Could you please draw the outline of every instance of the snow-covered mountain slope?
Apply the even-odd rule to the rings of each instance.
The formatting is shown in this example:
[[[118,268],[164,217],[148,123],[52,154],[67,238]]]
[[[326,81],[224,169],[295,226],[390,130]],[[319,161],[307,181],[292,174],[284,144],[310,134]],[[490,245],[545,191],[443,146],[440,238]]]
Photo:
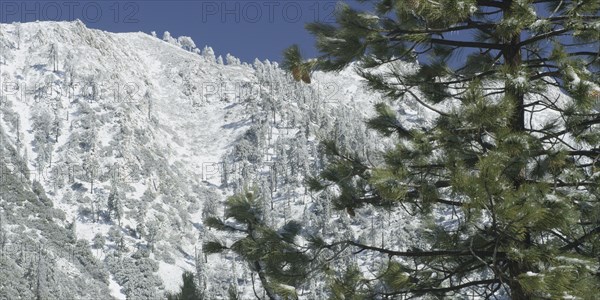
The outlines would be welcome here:
[[[223,214],[222,202],[227,196],[253,186],[266,198],[269,224],[278,225],[295,218],[322,236],[334,238],[342,235],[374,245],[402,249],[420,242],[411,238],[419,225],[401,210],[386,213],[370,208],[360,209],[353,218],[331,209],[328,192],[313,194],[307,191],[302,179],[319,172],[325,163],[318,140],[333,139],[343,148],[377,163],[377,154],[389,141],[365,131],[364,119],[373,114],[373,104],[382,101],[382,96],[367,90],[363,81],[351,67],[337,73],[316,72],[310,85],[295,82],[274,63],[256,61],[250,66],[228,55],[226,64],[209,48],[195,49],[187,39],[176,40],[168,35],[163,40],[144,33],[109,33],[86,28],[80,21],[0,24],[0,165],[2,172],[0,194],[0,297],[29,299],[38,296],[44,299],[103,299],[107,298],[160,299],[168,291],[177,291],[183,270],[195,271],[201,277],[209,298],[224,298],[231,286],[245,299],[254,292],[249,268],[233,255],[202,256],[201,242],[216,239],[228,244],[232,237],[203,227],[205,216]],[[394,103],[404,127],[415,128],[431,125],[434,114],[409,99]],[[323,284],[312,278],[301,298],[317,299]],[[399,62],[394,67],[410,73],[416,67]],[[339,265],[357,258],[344,255]],[[376,269],[375,265],[360,265],[367,271]],[[532,122],[543,125],[551,116]],[[436,222],[445,222],[443,212]],[[453,109],[448,103],[439,109]]]
[[[305,175],[316,173],[323,164],[318,148],[318,139],[335,139],[344,147],[364,153],[374,150],[365,146],[371,137],[364,129],[363,121],[380,97],[366,91],[359,77],[350,69],[336,74],[316,73],[312,85],[293,82],[275,63],[255,61],[251,66],[229,56],[227,66],[209,48],[185,50],[172,39],[165,41],[144,33],[110,33],[86,28],[82,22],[40,22],[21,24],[0,24],[0,68],[2,95],[0,123],[3,179],[0,194],[1,239],[3,248],[0,258],[0,296],[9,298],[98,299],[107,297],[141,299],[162,297],[166,291],[178,290],[183,270],[196,270],[200,262],[209,294],[219,299],[233,284],[241,294],[252,291],[247,268],[232,257],[211,256],[206,262],[198,250],[203,239],[228,237],[204,228],[201,221],[205,215],[222,213],[221,201],[227,196],[252,184],[271,196],[271,220],[274,224],[290,218],[301,218],[310,223],[317,217],[315,210],[324,209],[331,216],[324,197],[308,194],[301,183]],[[356,227],[360,236],[367,223],[372,228],[374,215],[367,221],[354,220],[352,224],[343,215],[321,220],[317,227],[337,226]],[[407,120],[422,121],[425,113],[408,104],[402,109]],[[383,227],[383,217],[377,217]]]

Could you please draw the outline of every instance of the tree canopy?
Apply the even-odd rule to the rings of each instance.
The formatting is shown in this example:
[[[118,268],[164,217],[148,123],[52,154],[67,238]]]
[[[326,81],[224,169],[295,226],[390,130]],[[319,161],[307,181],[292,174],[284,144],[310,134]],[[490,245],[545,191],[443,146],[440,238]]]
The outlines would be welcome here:
[[[364,292],[381,297],[410,296],[477,295],[487,298],[503,294],[515,299],[577,297],[590,299],[599,294],[599,283],[600,177],[598,172],[600,152],[599,72],[600,44],[600,1],[517,0],[425,1],[406,0],[374,0],[374,13],[361,11],[340,3],[335,24],[311,23],[306,28],[315,35],[321,55],[310,67],[314,69],[337,71],[353,65],[372,89],[387,97],[374,107],[378,115],[367,122],[370,128],[380,133],[382,139],[394,139],[396,146],[383,152],[383,161],[374,164],[361,154],[342,152],[333,142],[324,142],[330,163],[320,175],[307,181],[314,191],[335,187],[340,193],[332,200],[335,207],[350,212],[365,206],[384,207],[391,210],[405,209],[426,224],[421,234],[426,247],[402,249],[404,245],[390,245],[384,248],[349,240],[334,242],[389,256],[389,261],[377,277],[377,283],[366,285]],[[416,129],[406,128],[394,107],[396,101],[415,101],[434,116],[433,125]],[[293,47],[285,51],[288,69],[298,81],[297,70],[307,64]],[[347,286],[364,282],[366,277],[357,269],[351,269]],[[400,62],[415,64],[413,73],[400,68]],[[440,214],[444,214],[451,220],[435,221]]]

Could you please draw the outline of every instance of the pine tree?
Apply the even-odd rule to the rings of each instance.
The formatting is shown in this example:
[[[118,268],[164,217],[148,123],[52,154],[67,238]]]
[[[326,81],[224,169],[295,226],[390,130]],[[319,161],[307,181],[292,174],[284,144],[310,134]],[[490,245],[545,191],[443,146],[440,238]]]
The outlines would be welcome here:
[[[94,182],[99,173],[100,166],[99,161],[98,154],[94,148],[92,148],[91,151],[87,152],[85,155],[83,163],[83,168],[85,172],[85,177],[90,183],[90,193],[94,193]]]
[[[2,216],[0,213],[0,255],[4,255],[5,248],[8,243],[8,234],[5,228],[5,226],[3,222]]]
[[[120,227],[121,219],[123,215],[122,196],[117,186],[117,183],[113,182],[111,188],[107,201],[107,207],[109,218],[115,217]]]
[[[203,298],[197,289],[195,282],[194,275],[192,272],[187,271],[182,274],[183,281],[180,292],[173,294],[168,294],[167,297],[168,300],[202,300]]]
[[[105,245],[106,241],[104,237],[101,233],[97,233],[92,240],[92,248],[102,251]]]
[[[251,271],[257,274],[264,289],[269,299],[293,299],[297,298],[295,287],[303,284],[308,273],[310,258],[306,250],[298,248],[295,241],[301,230],[301,226],[298,222],[290,221],[278,230],[268,227],[265,222],[264,206],[261,202],[260,197],[256,191],[247,191],[228,198],[226,202],[225,220],[232,218],[235,222],[227,222],[217,217],[212,217],[205,219],[205,225],[222,230],[246,235],[228,247],[217,241],[210,241],[203,244],[203,251],[208,254],[219,253],[229,249],[246,260]]]
[[[207,285],[207,277],[205,267],[206,269],[206,260],[205,262],[206,257],[203,253],[202,249],[196,249],[195,254],[195,266],[196,268],[195,273],[197,285],[197,294],[203,296],[201,297],[206,297]],[[201,242],[202,240],[202,232],[201,234]]]
[[[58,70],[58,52],[56,44],[54,44],[54,43],[50,45],[48,57],[49,60],[52,65],[53,72],[57,72]]]
[[[600,223],[600,177],[598,173],[600,150],[598,87],[599,80],[600,2],[592,0],[499,0],[435,1],[375,0],[375,13],[360,12],[342,3],[336,14],[337,24],[312,23],[306,27],[317,37],[317,46],[323,54],[314,66],[324,70],[340,70],[353,63],[372,89],[389,98],[392,105],[383,100],[374,107],[378,115],[367,123],[370,128],[380,133],[382,138],[395,140],[396,146],[383,152],[384,161],[373,165],[358,153],[348,153],[333,142],[324,142],[330,163],[320,177],[308,180],[315,191],[335,186],[341,191],[333,200],[334,207],[354,214],[355,210],[368,205],[395,210],[401,205],[427,224],[421,233],[425,247],[407,247],[400,251],[401,245],[366,245],[353,240],[338,241],[366,251],[390,256],[389,263],[380,271],[381,283],[368,288],[378,296],[466,296],[475,293],[484,298],[503,293],[515,299],[577,297],[591,299],[598,295],[600,281],[598,268]],[[435,118],[433,125],[422,128],[409,127],[399,120],[393,101],[416,102]],[[286,52],[287,68],[297,80],[303,61],[294,47]],[[453,210],[453,226],[431,220],[443,210]]]

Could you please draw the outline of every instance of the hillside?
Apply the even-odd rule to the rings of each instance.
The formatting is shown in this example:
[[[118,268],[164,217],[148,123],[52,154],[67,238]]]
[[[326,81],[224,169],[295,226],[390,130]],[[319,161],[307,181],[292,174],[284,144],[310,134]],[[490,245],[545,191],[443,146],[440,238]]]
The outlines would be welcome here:
[[[183,270],[196,270],[202,239],[229,237],[204,229],[203,216],[221,213],[223,199],[247,186],[256,186],[269,195],[273,225],[292,218],[321,223],[312,225],[316,230],[353,229],[358,237],[390,220],[374,211],[365,212],[365,217],[351,220],[345,215],[331,217],[325,195],[312,195],[303,187],[303,177],[321,170],[323,163],[318,140],[335,139],[345,147],[365,154],[377,149],[367,149],[365,140],[377,138],[366,134],[363,121],[379,97],[365,89],[359,77],[351,69],[335,74],[317,72],[312,85],[294,83],[275,63],[255,61],[251,66],[228,55],[225,63],[207,47],[202,50],[181,47],[174,39],[165,41],[145,33],[110,33],[86,28],[82,22],[6,24],[0,25],[2,100],[0,124],[3,178],[0,197],[2,238],[0,295],[9,298],[95,298],[109,294],[116,298],[159,298],[167,291],[177,290]],[[248,271],[242,262],[213,255],[201,265],[208,289],[214,297],[224,296],[232,283],[242,293],[251,292]],[[406,102],[401,108],[407,120],[422,125],[426,113]],[[329,218],[318,217],[324,210]]]
[[[309,230],[332,240],[342,237],[400,251],[421,244],[419,237],[425,229],[404,209],[389,211],[369,207],[358,210],[354,217],[331,208],[332,192],[310,193],[303,180],[321,171],[327,162],[319,141],[333,139],[344,152],[353,152],[374,166],[381,162],[380,151],[393,142],[365,130],[364,120],[374,115],[373,104],[383,101],[381,95],[370,91],[351,67],[335,73],[315,72],[311,84],[297,83],[273,61],[243,63],[231,55],[216,58],[211,47],[197,48],[185,38],[176,39],[166,34],[164,39],[145,33],[111,33],[90,29],[79,22],[42,22],[0,25],[0,113],[0,165],[2,172],[0,191],[0,297],[28,299],[105,299],[107,294],[118,299],[158,299],[180,287],[182,271],[189,270],[200,276],[209,298],[224,298],[232,288],[244,299],[253,295],[254,275],[243,261],[231,254],[204,256],[201,245],[204,241],[219,240],[226,244],[236,237],[204,227],[205,217],[223,214],[223,203],[229,195],[254,188],[262,194],[269,225],[279,226],[291,219],[299,220]],[[426,128],[432,124],[433,114],[409,98],[392,104],[405,128]],[[334,268],[353,262],[374,275],[386,256],[365,259],[346,248]],[[302,299],[321,299],[324,281],[316,276],[299,293]],[[432,221],[452,226],[452,211],[439,210]],[[413,73],[417,66],[399,62],[389,66]],[[532,127],[557,117],[549,114],[530,120]],[[565,100],[556,90],[550,90],[551,99]],[[441,103],[437,109],[452,110],[454,103]]]

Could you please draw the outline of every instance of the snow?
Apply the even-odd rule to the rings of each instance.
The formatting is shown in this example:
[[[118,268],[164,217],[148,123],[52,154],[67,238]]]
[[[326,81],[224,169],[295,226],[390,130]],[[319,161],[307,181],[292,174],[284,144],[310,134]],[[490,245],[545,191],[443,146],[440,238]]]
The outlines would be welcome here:
[[[228,239],[213,231],[206,231],[202,223],[202,211],[190,211],[191,204],[186,196],[195,200],[201,208],[206,200],[198,190],[214,189],[221,199],[234,191],[221,187],[223,158],[252,126],[244,94],[239,91],[241,86],[262,87],[257,69],[240,63],[232,56],[227,56],[232,65],[217,64],[213,49],[206,46],[199,56],[194,42],[184,36],[178,40],[165,31],[164,40],[142,33],[110,33],[86,28],[81,22],[39,22],[22,24],[23,38],[21,48],[14,51],[15,57],[6,65],[2,65],[0,75],[5,74],[22,86],[30,87],[50,77],[57,81],[64,80],[64,63],[59,64],[60,73],[48,70],[44,46],[54,42],[62,58],[72,52],[77,74],[84,78],[114,79],[118,83],[133,83],[140,88],[140,95],[150,94],[151,102],[143,97],[134,103],[122,105],[115,103],[91,103],[90,107],[101,121],[96,129],[98,153],[109,148],[116,152],[101,158],[101,163],[139,166],[160,165],[161,169],[141,176],[128,184],[127,199],[140,200],[147,191],[155,194],[155,200],[149,200],[144,222],[155,221],[159,226],[161,256],[153,252],[150,257],[158,262],[157,275],[161,278],[165,291],[177,291],[181,283],[181,275],[185,270],[195,271],[195,247],[201,244],[200,234]],[[268,86],[268,95],[283,98],[281,105],[306,113],[304,106],[319,105],[318,117],[351,128],[373,114],[372,105],[381,101],[381,96],[366,89],[364,80],[354,71],[354,64],[337,73],[314,72],[312,85],[305,87],[308,100],[287,99],[277,83],[287,87],[292,85],[273,75],[274,86]],[[64,199],[71,186],[57,187],[51,182],[42,182],[56,208],[64,212],[66,217],[62,225],[75,221],[77,238],[91,242],[96,234],[106,235],[117,226],[114,221],[93,222],[80,216],[79,208],[89,208],[89,203],[83,203],[81,196],[107,198],[111,184],[108,178],[103,178],[94,183],[93,195],[89,190],[75,195],[70,201]],[[275,195],[274,203],[282,209],[273,213],[274,223],[282,223],[282,210],[285,217],[301,219],[316,197],[299,187],[293,187],[284,195]],[[20,139],[28,153],[28,167],[34,171],[37,154],[32,145],[35,139],[31,115],[36,103],[12,95],[12,108],[20,117]],[[82,118],[76,103],[65,102],[65,110],[60,114],[68,117],[52,152],[56,164],[67,155],[80,162],[84,156],[69,148],[69,139],[82,128],[69,129],[69,124]],[[409,97],[393,105],[408,129],[431,126],[435,114]],[[370,210],[371,222],[392,228],[394,239],[411,242],[419,224],[409,217],[395,218]],[[147,241],[130,232],[138,226],[135,207],[126,207],[120,230],[131,255]],[[206,265],[206,271],[216,286],[231,274],[232,257],[211,256]],[[350,223],[344,213],[332,217],[331,223],[341,223],[353,238],[379,242],[381,237],[370,234],[369,226],[357,221]],[[261,155],[273,162],[278,156],[274,146],[278,140],[296,140],[300,130],[270,126],[272,139]],[[373,71],[381,73],[392,70],[408,74],[417,70],[418,65],[398,62]],[[115,299],[126,299],[114,275],[110,274],[108,288]],[[108,241],[104,249],[92,250],[93,256],[102,261],[116,248],[114,241]],[[450,213],[439,211],[436,220],[448,227],[459,226]],[[58,260],[58,266],[74,278],[82,272],[67,261]],[[533,124],[543,124],[560,116],[536,114]],[[557,90],[549,90],[550,98],[559,97],[558,105],[567,100]],[[260,62],[262,66],[269,65],[273,73],[283,77],[276,63]],[[11,38],[15,25],[2,25],[2,32]],[[452,109],[452,103],[443,103],[435,108],[448,111]],[[12,133],[7,136],[8,142],[15,146],[18,135]],[[239,287],[245,296],[251,295],[251,285]],[[513,78],[517,85],[526,85],[525,76]],[[335,119],[335,111],[343,111],[346,120]],[[321,137],[314,134],[307,138],[313,145]],[[4,118],[0,118],[3,128],[12,128]],[[389,141],[382,140],[376,147],[385,147]],[[260,166],[264,172],[269,169],[268,162]],[[121,126],[131,132],[128,136],[121,132]],[[86,189],[91,188],[89,183],[79,179]],[[144,143],[135,138],[145,134]],[[241,269],[245,268],[240,262],[233,262]],[[131,201],[130,206],[138,205],[140,201]],[[259,99],[263,94],[247,96]],[[579,78],[571,71],[574,82]],[[330,39],[335,42],[345,42],[339,39]],[[374,20],[374,16],[362,15]],[[551,195],[546,200],[554,201]]]
[[[176,292],[180,289],[181,281],[181,274],[183,273],[184,269],[175,265],[166,263],[161,261],[159,264],[159,269],[158,273],[161,274],[163,281],[166,290],[172,292]]]
[[[381,19],[378,16],[370,14],[362,13],[357,15],[361,16],[359,17],[372,21],[378,21]]]
[[[180,191],[176,197],[186,194],[194,195],[193,189],[214,188],[222,195],[231,194],[231,190],[219,189],[222,170],[215,169],[237,141],[252,126],[244,102],[245,95],[238,91],[243,86],[261,87],[255,69],[240,63],[231,54],[228,60],[232,65],[217,65],[212,48],[206,46],[201,56],[189,50],[196,44],[185,38],[177,39],[165,31],[164,40],[142,33],[110,33],[87,28],[80,22],[71,22],[43,22],[22,24],[21,48],[13,50],[14,58],[0,70],[21,86],[34,86],[49,76],[60,82],[65,79],[63,59],[70,53],[77,75],[83,78],[94,78],[107,89],[98,98],[112,100],[114,84],[132,83],[139,88],[137,101],[122,105],[112,102],[90,102],[89,107],[98,120],[96,129],[98,149],[120,147],[110,155],[99,157],[100,163],[109,165],[138,166],[150,155],[157,162],[165,162],[166,169],[160,171],[179,180],[174,183]],[[167,262],[151,254],[158,262],[158,273],[167,292],[179,290],[182,271],[194,271],[194,247],[199,245],[198,233],[202,228],[201,211],[189,213],[181,228],[174,227],[179,223],[179,210],[187,206],[186,200],[160,194],[165,174],[151,173],[129,183],[125,194],[128,199],[140,199],[147,190],[159,195],[149,206],[144,220],[158,222],[163,240],[160,244],[172,259]],[[371,108],[379,96],[366,90],[362,79],[350,68],[337,74],[318,72],[314,74],[314,85],[306,88],[315,90],[318,97],[329,97],[327,101],[311,100],[327,108],[342,104],[351,113],[362,119],[372,113]],[[106,237],[115,223],[102,221],[95,223],[80,216],[80,208],[89,208],[89,204],[82,201],[83,196],[105,199],[110,191],[110,181],[106,178],[94,183],[93,195],[89,192],[90,183],[78,180],[88,191],[84,193],[72,192],[73,199],[64,200],[71,184],[59,188],[49,181],[41,182],[45,189],[52,192],[54,207],[66,213],[63,225],[75,221],[77,238],[90,241],[98,234]],[[82,116],[74,99],[63,99],[65,125],[53,149],[56,164],[61,164],[64,157],[69,156],[80,166],[84,157],[68,145],[71,137],[82,130],[77,123]],[[28,151],[28,166],[34,171],[37,154],[32,148],[34,137],[31,115],[35,105],[44,105],[11,94],[12,108],[20,117],[21,142]],[[130,254],[146,241],[127,232],[136,228],[135,208],[127,207],[120,227]],[[302,188],[296,188],[289,194],[296,193],[297,200],[289,209],[292,216],[302,216],[309,201]],[[56,43],[59,56],[59,72],[55,73],[48,69],[44,46]],[[207,266],[216,278],[226,278],[230,274],[222,269],[229,261],[212,255]],[[115,242],[107,241],[105,249],[92,249],[93,256],[103,261],[116,247]],[[295,137],[298,130],[272,128],[272,140]],[[108,287],[113,298],[121,299],[125,298],[115,277],[110,275]],[[1,30],[13,39],[14,25],[2,25]],[[148,135],[146,143],[141,144],[133,137],[140,132]],[[284,91],[277,84],[264,90],[283,95]],[[66,262],[60,266],[73,274],[78,270]],[[272,159],[276,157],[273,147],[265,150],[266,157]],[[126,128],[131,135],[118,140],[122,128]],[[278,196],[274,203],[285,203],[285,196]],[[263,62],[275,71],[278,63]],[[192,95],[183,94],[185,86],[191,87]],[[12,144],[16,144],[16,134],[7,137]],[[145,94],[151,95],[152,110],[145,98]],[[298,107],[297,103],[287,101],[286,105]],[[316,137],[312,135],[309,140],[316,144]],[[345,104],[343,99],[355,99]],[[200,208],[204,199],[198,198]],[[240,288],[249,292],[250,286]]]
[[[557,256],[556,259],[562,261],[566,263],[573,264],[585,265],[589,265],[592,264],[588,261],[576,258],[570,257],[561,256]]]
[[[530,26],[531,26],[531,28],[536,30],[543,27],[549,24],[547,20],[543,19],[537,19],[537,20],[533,22]]]
[[[112,297],[118,300],[123,300],[127,299],[125,295],[121,292],[121,286],[117,284],[112,275],[110,275],[109,280],[109,288],[111,293],[110,294]]]
[[[328,42],[332,42],[332,43],[336,42],[341,43],[345,43],[346,41],[346,40],[338,38],[328,37],[321,37],[324,41]]]

